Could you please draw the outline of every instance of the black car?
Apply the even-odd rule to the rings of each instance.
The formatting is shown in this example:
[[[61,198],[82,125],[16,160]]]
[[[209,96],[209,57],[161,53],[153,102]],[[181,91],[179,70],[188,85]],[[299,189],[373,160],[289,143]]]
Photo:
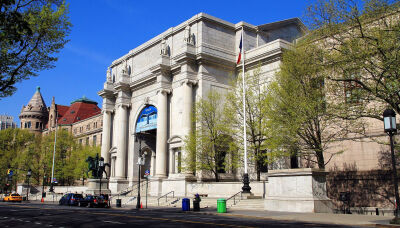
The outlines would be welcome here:
[[[70,193],[66,193],[59,201],[59,205],[65,205],[76,206],[80,204],[80,202],[83,198],[82,194]]]
[[[80,206],[98,207],[109,207],[108,196],[106,195],[95,196],[93,195],[89,195],[80,201],[79,207]]]

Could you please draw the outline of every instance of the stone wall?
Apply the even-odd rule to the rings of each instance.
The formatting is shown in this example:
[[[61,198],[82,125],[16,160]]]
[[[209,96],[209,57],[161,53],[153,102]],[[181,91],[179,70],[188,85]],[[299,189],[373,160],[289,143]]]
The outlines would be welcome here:
[[[350,192],[350,207],[368,207],[389,208],[393,208],[394,190],[391,170],[375,170],[371,171],[340,171],[330,172],[327,178],[327,190],[328,196],[332,201],[335,207],[339,209],[344,205],[339,199],[340,192]]]

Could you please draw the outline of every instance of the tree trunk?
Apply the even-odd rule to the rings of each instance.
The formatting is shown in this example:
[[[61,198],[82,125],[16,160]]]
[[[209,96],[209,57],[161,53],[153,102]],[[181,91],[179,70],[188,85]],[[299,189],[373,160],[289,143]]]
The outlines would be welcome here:
[[[317,150],[315,151],[317,159],[318,167],[318,168],[323,169],[325,169],[325,164],[324,160],[323,151],[319,149],[320,150]]]
[[[219,175],[217,170],[214,174],[215,174],[215,181],[218,182],[219,182]]]

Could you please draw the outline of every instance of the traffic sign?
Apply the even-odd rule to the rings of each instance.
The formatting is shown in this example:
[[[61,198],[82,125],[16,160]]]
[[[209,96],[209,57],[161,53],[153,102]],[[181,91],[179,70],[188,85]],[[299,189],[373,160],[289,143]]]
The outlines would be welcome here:
[[[145,170],[145,175],[150,175],[150,171],[149,170]]]

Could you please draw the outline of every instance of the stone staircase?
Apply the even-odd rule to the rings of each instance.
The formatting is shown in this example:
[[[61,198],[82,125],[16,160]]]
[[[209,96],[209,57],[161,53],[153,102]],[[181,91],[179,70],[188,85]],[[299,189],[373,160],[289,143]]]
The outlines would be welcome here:
[[[264,199],[243,199],[234,205],[229,206],[231,207],[226,206],[229,208],[235,210],[254,210],[263,211],[264,209]]]

